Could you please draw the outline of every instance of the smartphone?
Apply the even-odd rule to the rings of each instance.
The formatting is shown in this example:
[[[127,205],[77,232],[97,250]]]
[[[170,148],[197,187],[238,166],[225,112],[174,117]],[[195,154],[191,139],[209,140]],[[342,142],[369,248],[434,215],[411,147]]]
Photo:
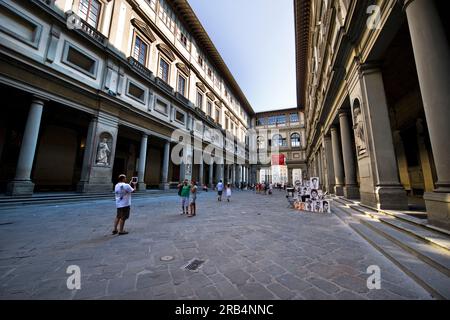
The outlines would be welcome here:
[[[132,177],[131,183],[137,183],[138,179],[137,177]]]

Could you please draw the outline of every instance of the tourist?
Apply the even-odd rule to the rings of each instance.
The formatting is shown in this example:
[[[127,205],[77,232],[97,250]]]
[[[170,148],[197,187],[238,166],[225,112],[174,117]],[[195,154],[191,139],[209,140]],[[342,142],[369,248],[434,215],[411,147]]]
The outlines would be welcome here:
[[[188,217],[192,217],[196,215],[196,206],[197,190],[197,186],[195,180],[192,180],[191,185],[190,193],[191,197],[190,206],[190,213],[188,216]]]
[[[229,183],[226,188],[226,197],[228,202],[230,202],[231,196],[231,186]]]
[[[124,227],[125,221],[129,218],[130,212],[131,198],[131,194],[134,190],[135,185],[131,181],[130,184],[125,182],[126,178],[125,174],[121,174],[118,179],[118,182],[115,187],[115,196],[117,212],[112,233],[113,234],[117,234],[121,235],[128,234],[128,232],[124,231]],[[117,228],[119,225],[119,231]]]
[[[181,198],[182,210],[181,216],[182,215],[190,213],[188,211],[188,209],[189,203],[190,187],[187,179],[185,179],[182,184],[179,185],[179,194]]]
[[[222,201],[222,195],[224,186],[221,179],[220,181],[219,179],[219,182],[216,187],[217,187],[218,197],[218,201]]]

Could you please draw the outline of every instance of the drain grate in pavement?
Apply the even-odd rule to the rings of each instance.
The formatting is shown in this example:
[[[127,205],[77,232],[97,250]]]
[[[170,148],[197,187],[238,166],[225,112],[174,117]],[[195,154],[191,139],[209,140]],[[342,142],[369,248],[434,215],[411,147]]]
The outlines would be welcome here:
[[[184,268],[188,270],[193,271],[197,270],[205,261],[204,260],[194,259],[190,261]]]

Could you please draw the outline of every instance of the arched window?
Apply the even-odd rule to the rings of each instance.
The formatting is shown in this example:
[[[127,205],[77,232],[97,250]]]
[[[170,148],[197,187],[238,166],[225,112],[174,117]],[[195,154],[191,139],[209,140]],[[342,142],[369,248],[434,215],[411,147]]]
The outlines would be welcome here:
[[[264,149],[265,147],[265,141],[263,137],[259,136],[257,138],[257,148],[260,149]]]
[[[273,146],[277,146],[281,147],[286,146],[286,139],[281,136],[282,135],[277,134],[272,137],[272,142]]]
[[[292,133],[290,137],[291,143],[291,147],[300,147],[301,145],[301,137],[299,133],[293,133],[293,135]]]

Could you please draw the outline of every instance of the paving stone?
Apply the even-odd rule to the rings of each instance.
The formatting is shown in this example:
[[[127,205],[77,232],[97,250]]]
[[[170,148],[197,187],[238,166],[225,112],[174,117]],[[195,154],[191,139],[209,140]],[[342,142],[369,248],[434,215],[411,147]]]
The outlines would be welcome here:
[[[354,291],[358,293],[367,293],[369,290],[367,286],[367,282],[361,278],[348,275],[343,275],[334,279],[333,282],[337,284],[338,286]]]
[[[283,300],[285,300],[292,299],[295,295],[294,293],[281,285],[277,283],[274,283],[267,286],[267,288],[279,298]]]
[[[225,277],[226,277],[234,284],[239,286],[245,284],[250,277],[250,275],[246,272],[242,270],[235,270],[231,271],[224,273]]]
[[[339,287],[329,281],[321,279],[315,278],[311,278],[307,279],[307,281],[312,284],[326,293],[331,294],[336,293],[341,290],[340,289]]]
[[[275,297],[271,292],[261,285],[256,283],[250,283],[239,287],[239,289],[244,296],[248,299],[253,300],[267,300],[274,299]]]
[[[301,292],[301,294],[305,299],[310,300],[329,300],[333,299],[333,296],[329,295],[328,295],[322,291],[314,287],[312,287]]]
[[[291,274],[286,274],[275,278],[277,282],[292,290],[298,290],[302,291],[310,287],[311,287],[311,285],[304,281],[296,277]]]

